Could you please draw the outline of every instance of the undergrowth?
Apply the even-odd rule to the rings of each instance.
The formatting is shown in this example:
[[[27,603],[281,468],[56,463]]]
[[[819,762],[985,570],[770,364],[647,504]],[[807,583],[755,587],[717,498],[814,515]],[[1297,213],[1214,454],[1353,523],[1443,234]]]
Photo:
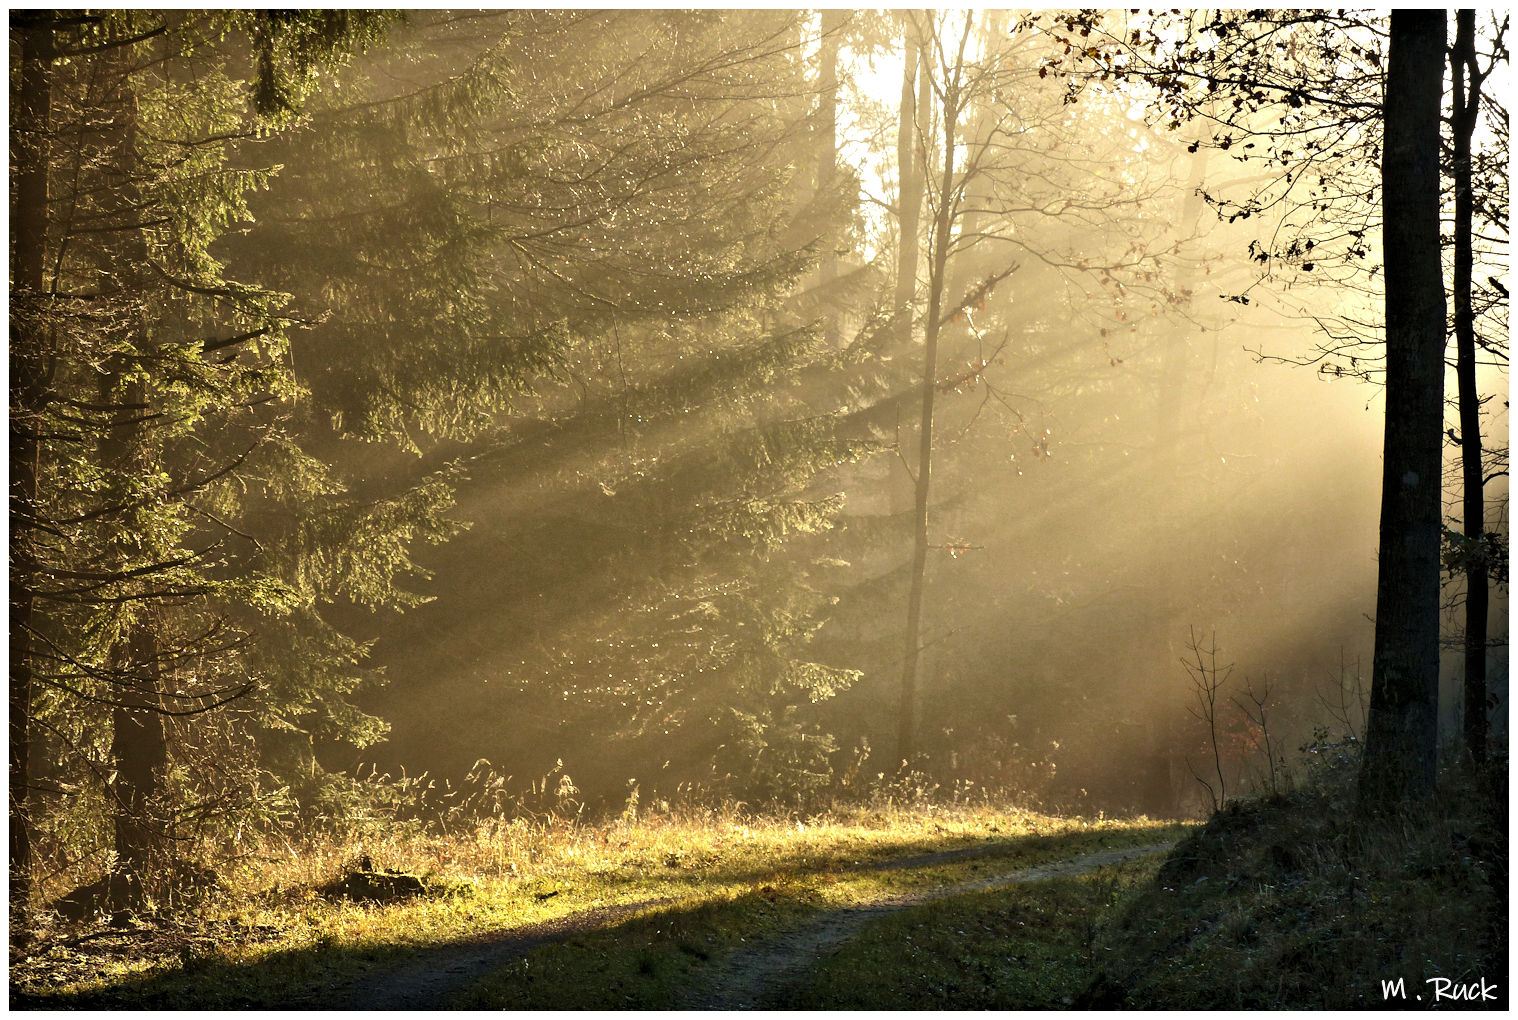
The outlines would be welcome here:
[[[1443,1005],[1506,1007],[1508,876],[1506,761],[1479,778],[1457,768],[1444,771],[1435,803],[1416,813],[1369,820],[1357,814],[1354,793],[1359,756],[1350,749],[1323,748],[1325,763],[1290,792],[1231,804],[1179,845],[1149,885],[1132,899],[1101,936],[1097,976],[1078,1004],[1090,1008],[1245,1009],[1354,1009],[1436,1005],[1435,992],[1474,991],[1476,1001],[1442,999]]]

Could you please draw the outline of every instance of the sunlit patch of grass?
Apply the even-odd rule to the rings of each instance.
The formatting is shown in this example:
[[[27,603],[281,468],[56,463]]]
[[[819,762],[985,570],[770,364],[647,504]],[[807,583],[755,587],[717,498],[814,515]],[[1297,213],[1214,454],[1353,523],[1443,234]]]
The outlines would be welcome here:
[[[599,908],[648,906],[617,924],[653,927],[645,942],[593,933],[538,950],[525,963],[537,973],[561,972],[563,994],[599,992],[610,1005],[659,1002],[659,994],[623,990],[609,1000],[610,989],[671,986],[752,935],[811,911],[971,875],[976,864],[967,859],[908,869],[868,870],[885,861],[953,850],[983,849],[1007,869],[1118,845],[1155,842],[1172,834],[1161,822],[1058,818],[1015,809],[957,807],[852,809],[804,819],[703,812],[598,825],[490,819],[471,830],[433,836],[403,829],[359,844],[313,840],[297,850],[251,858],[224,882],[229,891],[176,924],[232,933],[215,939],[169,933],[166,919],[146,917],[131,939],[98,939],[106,923],[43,934],[28,959],[12,965],[12,1002],[37,1006],[223,1007],[330,1003],[331,989],[392,968],[405,954],[526,928]],[[364,856],[374,867],[421,875],[432,895],[378,904],[328,900],[317,892],[352,868]]]
[[[978,878],[992,867],[999,874],[1111,847],[1150,844],[1177,836],[1183,828],[1141,821],[1130,823],[1039,818],[1022,818],[1018,829],[1002,818],[991,854],[902,869],[868,867],[873,862],[965,845],[923,842],[920,832],[896,833],[901,842],[881,844],[881,830],[845,827],[829,832],[825,826],[802,854],[791,843],[776,844],[749,869],[746,884],[707,884],[700,893],[611,930],[543,948],[505,967],[451,1004],[468,1008],[547,1009],[675,1008],[682,994],[709,974],[709,965],[780,930],[794,928],[815,914]],[[893,845],[897,852],[881,853],[883,845]]]

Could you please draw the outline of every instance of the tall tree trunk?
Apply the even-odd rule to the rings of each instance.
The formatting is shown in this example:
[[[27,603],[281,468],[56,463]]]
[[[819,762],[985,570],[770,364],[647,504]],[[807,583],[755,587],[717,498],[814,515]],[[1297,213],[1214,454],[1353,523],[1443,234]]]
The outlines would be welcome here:
[[[151,808],[163,788],[168,755],[159,663],[158,619],[150,599],[138,601],[138,613],[117,639],[113,654],[118,683],[112,715],[111,753],[115,775],[107,801],[113,829],[118,870],[140,879],[163,842],[162,828],[151,816]],[[112,213],[119,227],[105,247],[111,263],[100,290],[147,289],[150,256],[142,230],[135,225],[143,202],[137,154],[138,109],[123,49],[108,55],[103,103],[111,122],[104,139],[110,189],[118,207]],[[121,408],[100,450],[103,463],[116,465],[122,477],[139,476],[153,467],[149,452],[152,396],[141,377],[126,381],[115,370],[102,381],[101,405]],[[146,322],[139,320],[134,344],[141,355],[149,355],[153,343]]]
[[[1457,12],[1457,33],[1451,53],[1454,214],[1453,316],[1457,350],[1457,376],[1463,500],[1463,528],[1468,555],[1464,564],[1466,585],[1464,663],[1464,742],[1470,761],[1480,764],[1486,755],[1486,654],[1489,602],[1480,411],[1480,397],[1477,389],[1475,326],[1472,285],[1474,212],[1472,146],[1481,97],[1481,80],[1476,58],[1474,9]]]
[[[920,236],[926,156],[925,147],[931,119],[929,66],[922,37],[921,12],[902,12],[903,81],[898,117],[897,160],[898,176],[897,213],[898,221],[897,260],[893,307],[897,320],[892,341],[904,363],[914,334],[914,306],[917,296],[917,277],[921,246]],[[889,480],[891,514],[907,513],[915,498],[915,484],[908,469],[893,470]]]
[[[13,926],[23,916],[31,899],[32,825],[28,795],[33,676],[32,637],[36,576],[31,540],[36,521],[40,459],[40,419],[47,399],[41,317],[45,293],[48,173],[50,159],[51,67],[54,54],[53,29],[44,15],[13,15],[13,33],[20,22],[19,82],[14,93],[11,158],[15,176],[10,211],[12,247],[11,277],[10,420],[9,430],[10,490],[9,742],[9,850],[10,904]]]
[[[929,255],[928,308],[925,323],[917,467],[914,495],[914,542],[898,720],[898,757],[909,761],[916,749],[916,708],[922,620],[925,589],[932,459],[934,403],[937,385],[936,362],[952,228],[958,211],[955,183],[955,153],[960,101],[959,88],[964,46],[968,38],[970,23],[968,17],[954,65],[945,69],[943,112],[943,167]]]
[[[1384,113],[1384,136],[1382,165],[1387,359],[1385,396],[1386,410],[1374,664],[1366,751],[1361,779],[1361,799],[1370,807],[1390,806],[1432,795],[1436,775],[1439,656],[1442,431],[1446,305],[1440,253],[1440,113],[1446,32],[1444,11],[1396,11],[1392,12]]]
[[[910,307],[915,299],[921,216],[925,140],[931,114],[928,104],[931,94],[928,64],[916,24],[910,21],[903,26],[903,57],[904,65],[897,140],[898,190],[898,251],[894,306],[904,317],[903,340],[910,337],[911,328]]]

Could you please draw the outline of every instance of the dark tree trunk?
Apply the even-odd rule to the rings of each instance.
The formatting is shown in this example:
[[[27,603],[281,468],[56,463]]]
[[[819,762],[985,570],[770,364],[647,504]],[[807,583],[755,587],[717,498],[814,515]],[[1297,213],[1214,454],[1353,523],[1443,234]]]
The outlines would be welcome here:
[[[117,691],[118,704],[113,709],[111,754],[115,764],[115,779],[111,789],[111,809],[118,870],[139,879],[149,872],[155,851],[159,849],[163,840],[162,826],[153,818],[154,801],[160,791],[167,762],[166,736],[160,694],[156,639],[151,625],[137,624],[124,650],[129,657],[128,667],[139,676]]]
[[[1468,555],[1464,564],[1466,587],[1464,661],[1464,744],[1469,760],[1480,765],[1486,755],[1486,651],[1489,604],[1488,569],[1485,541],[1485,518],[1480,397],[1477,389],[1475,323],[1472,291],[1474,211],[1472,168],[1472,143],[1481,101],[1481,80],[1476,61],[1474,9],[1457,12],[1457,34],[1451,54],[1454,211],[1453,317],[1457,349],[1457,375],[1463,499],[1463,527]]]
[[[160,676],[158,623],[151,599],[143,596],[137,615],[113,648],[119,680],[112,720],[111,754],[116,774],[108,800],[119,870],[137,880],[144,876],[163,841],[163,826],[152,817],[152,808],[163,789],[168,755]],[[129,225],[143,201],[137,156],[138,109],[123,51],[115,51],[107,58],[105,103],[111,126],[106,135],[107,180],[117,206],[115,218]],[[123,478],[151,471],[152,459],[148,452],[151,394],[141,378],[126,382],[114,372],[102,382],[101,405],[116,404],[121,410],[100,450],[103,463],[116,465]],[[142,230],[130,226],[115,233],[106,246],[111,265],[109,278],[101,282],[103,292],[118,287],[146,290],[150,257]],[[145,332],[136,338],[137,349],[147,355],[154,340]]]
[[[1383,204],[1386,310],[1386,413],[1373,683],[1360,795],[1369,806],[1391,806],[1431,796],[1436,773],[1439,660],[1441,493],[1445,295],[1440,253],[1440,113],[1446,35],[1444,11],[1393,11],[1384,109]]]
[[[14,180],[10,213],[12,242],[9,454],[10,462],[10,549],[9,826],[10,903],[13,923],[25,912],[31,896],[32,851],[30,806],[28,797],[33,675],[32,638],[36,575],[31,540],[37,516],[41,419],[46,391],[41,319],[45,288],[48,176],[50,148],[52,29],[43,16],[13,15],[13,33],[20,34],[19,79],[14,94],[11,159]]]

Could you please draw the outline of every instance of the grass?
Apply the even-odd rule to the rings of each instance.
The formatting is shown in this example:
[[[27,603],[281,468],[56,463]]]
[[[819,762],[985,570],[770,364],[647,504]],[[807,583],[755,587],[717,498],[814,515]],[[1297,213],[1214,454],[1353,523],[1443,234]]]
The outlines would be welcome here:
[[[1506,762],[1483,782],[1455,770],[1444,773],[1437,801],[1422,812],[1372,822],[1357,818],[1354,801],[1355,755],[1342,755],[1302,786],[1284,795],[1233,804],[1179,845],[1152,882],[1133,897],[1102,935],[1099,975],[1079,1004],[1092,1008],[1272,1009],[1384,1008],[1389,1005],[1433,1006],[1433,978],[1468,986],[1495,985],[1499,997],[1482,1003],[1448,1002],[1444,1006],[1507,1006],[1507,839]],[[1407,999],[1388,1002],[1381,983],[1402,981]]]
[[[549,1009],[676,1008],[684,991],[707,978],[710,966],[750,943],[825,911],[854,906],[891,895],[954,884],[993,866],[1004,872],[1039,863],[1066,859],[1104,848],[1159,842],[1177,835],[1181,827],[1147,822],[1094,822],[1044,819],[1039,833],[1003,831],[990,858],[969,858],[908,869],[860,870],[857,858],[820,855],[806,870],[763,870],[740,886],[713,884],[702,898],[692,898],[612,930],[544,948],[506,967],[453,1004],[465,1008]],[[913,851],[931,849],[918,842]]]
[[[962,805],[848,809],[804,820],[709,812],[592,824],[494,819],[440,836],[398,829],[347,842],[315,840],[291,852],[268,854],[222,876],[222,892],[195,911],[48,923],[25,949],[12,948],[10,1005],[35,1008],[317,1008],[360,1004],[364,982],[425,965],[486,935],[544,936],[438,1004],[478,1008],[669,1008],[689,1004],[688,992],[721,978],[725,962],[758,938],[799,927],[828,911],[1116,847],[1156,843],[1189,830],[1144,820],[1087,820]],[[1437,802],[1425,812],[1368,824],[1354,813],[1354,756],[1325,748],[1326,764],[1289,793],[1236,803],[1185,838],[1169,858],[938,900],[875,919],[804,976],[792,1007],[813,1009],[1260,1008],[1379,1008],[1432,998],[1436,977],[1464,990],[1487,987],[1497,998],[1453,1005],[1507,1005],[1507,814],[1505,765],[1482,778],[1446,771]],[[320,894],[361,858],[424,877],[426,896],[387,902],[353,902]],[[1408,1000],[1387,1002],[1382,983],[1400,981]],[[933,854],[904,868],[880,865]]]
[[[898,855],[838,855],[836,848],[859,847],[859,836],[878,831],[837,824],[823,828],[808,867],[795,869],[793,862],[771,860],[739,882],[711,882],[700,895],[613,929],[542,949],[503,969],[453,1004],[465,1008],[522,1009],[677,1008],[683,991],[709,977],[710,967],[748,944],[821,912],[961,881],[990,865],[985,858],[966,858],[902,870],[865,870],[865,865]],[[1175,836],[1179,827],[1140,822],[1061,820],[1024,814],[980,824],[999,830],[993,840],[996,870],[1008,871],[1121,845],[1147,844]],[[941,847],[952,827],[935,820],[934,842],[909,839],[910,853],[926,853]]]
[[[1090,982],[1093,942],[1100,920],[1158,868],[1159,858],[1147,858],[1085,874],[948,898],[888,916],[872,925],[799,983],[803,990],[793,1005],[799,1009],[946,1010],[1021,1010],[1070,1008]]]
[[[353,845],[314,843],[299,853],[266,856],[229,877],[231,888],[192,917],[147,916],[46,929],[28,950],[12,955],[11,1005],[47,1008],[229,1008],[336,1005],[346,985],[419,961],[428,950],[465,944],[484,933],[558,925],[581,912],[622,908],[614,924],[542,947],[472,992],[467,1004],[528,1008],[654,1005],[668,1003],[695,971],[752,937],[818,909],[955,879],[970,872],[968,859],[922,868],[870,870],[871,865],[902,857],[973,848],[986,851],[1008,869],[1104,847],[1157,841],[1158,823],[1055,818],[1017,809],[959,808],[851,810],[805,820],[705,814],[590,826],[493,821],[450,837],[398,833]],[[379,866],[425,875],[429,896],[387,903],[355,903],[318,894],[362,853]]]

